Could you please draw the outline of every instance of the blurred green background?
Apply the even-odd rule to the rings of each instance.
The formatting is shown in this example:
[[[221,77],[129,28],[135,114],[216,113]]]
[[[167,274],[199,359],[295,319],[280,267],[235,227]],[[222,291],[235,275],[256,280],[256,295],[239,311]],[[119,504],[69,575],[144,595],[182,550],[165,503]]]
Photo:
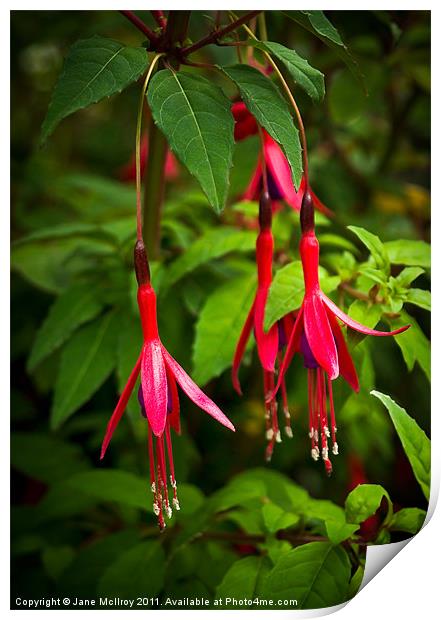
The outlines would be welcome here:
[[[11,284],[12,306],[12,596],[36,597],[64,594],[92,597],[114,582],[117,593],[134,585],[117,559],[136,542],[158,538],[146,481],[146,513],[138,503],[103,497],[68,481],[85,470],[120,470],[147,479],[146,429],[134,400],[119,427],[104,462],[99,462],[99,449],[105,427],[140,345],[131,262],[135,221],[134,186],[121,180],[121,169],[132,158],[139,86],[66,118],[43,149],[38,146],[40,128],[66,52],[75,40],[100,34],[134,46],[142,44],[142,36],[116,12],[14,11],[11,15],[11,142],[13,274]],[[324,104],[314,106],[302,92],[296,93],[308,134],[312,186],[324,203],[339,215],[341,223],[365,227],[385,241],[404,239],[429,241],[430,99],[430,13],[416,11],[328,11],[327,16],[338,29],[365,77],[368,97],[337,54],[282,14],[267,12],[269,38],[292,47],[325,74],[327,93]],[[429,434],[430,418],[427,351],[416,351],[413,370],[409,371],[396,343],[389,339],[372,339],[356,347],[354,355],[365,388],[355,397],[340,379],[335,385],[340,455],[334,459],[334,472],[330,480],[308,454],[305,372],[297,359],[289,375],[288,389],[295,437],[277,446],[270,469],[282,472],[316,498],[329,499],[341,506],[349,490],[360,481],[384,485],[396,507],[426,505],[385,410],[369,394],[369,386],[391,395]],[[256,553],[255,546],[208,539],[197,542],[180,558],[175,542],[198,512],[205,498],[228,483],[238,473],[263,466],[264,441],[261,377],[255,355],[249,355],[241,374],[245,397],[239,399],[232,390],[228,369],[209,380],[206,390],[239,429],[233,436],[181,396],[183,435],[174,441],[178,486],[182,485],[182,512],[162,540],[161,552],[150,546],[147,565],[160,581],[146,586],[146,595],[169,592],[213,595],[232,562],[243,555]],[[95,289],[100,309],[117,308],[108,346],[113,356],[91,396],[56,430],[50,422],[54,388],[67,341],[30,370],[28,361],[38,329],[56,298],[74,284]],[[196,365],[192,351],[198,319],[213,291],[253,272],[253,247],[215,259],[188,274],[159,296],[160,333],[167,348],[195,378],[204,378],[204,368]],[[237,225],[237,211],[228,206],[219,221],[195,183],[180,166],[178,177],[168,184],[162,230],[162,264],[155,267],[157,289],[167,274],[167,267],[204,233],[221,225]],[[254,137],[237,145],[229,203],[236,206],[256,163],[258,144]],[[285,211],[276,218],[275,229],[280,251],[297,258],[298,227],[296,217]],[[211,46],[199,54],[201,61],[235,62],[235,51]],[[334,273],[343,249],[323,243],[322,264]],[[194,41],[211,26],[204,11],[192,13],[190,31]],[[406,308],[429,337],[429,313],[414,305]],[[354,236],[323,224],[322,233],[336,232],[354,243]],[[429,286],[427,271],[414,285],[425,290]],[[235,341],[240,324],[219,339]],[[204,345],[215,351],[219,343],[215,340]]]

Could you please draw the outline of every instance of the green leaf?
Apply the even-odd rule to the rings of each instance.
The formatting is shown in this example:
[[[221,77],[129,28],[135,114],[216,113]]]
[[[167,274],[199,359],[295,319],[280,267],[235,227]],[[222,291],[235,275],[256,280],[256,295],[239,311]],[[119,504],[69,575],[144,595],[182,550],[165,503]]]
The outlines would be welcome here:
[[[410,328],[394,337],[395,341],[399,346],[408,369],[410,371],[414,368],[415,362],[418,362],[430,382],[431,370],[431,362],[430,343],[417,322],[413,317],[402,311],[397,319],[388,319],[391,329],[396,329],[401,326],[411,324]]]
[[[283,267],[277,271],[272,282],[266,305],[264,328],[266,331],[278,320],[290,312],[299,308],[302,303],[304,294],[304,283],[302,266],[301,261],[295,261]],[[326,270],[320,267],[319,272],[321,287],[325,293],[329,293],[337,287],[340,281],[339,277],[333,276],[328,276]]]
[[[323,11],[302,11],[283,11],[282,13],[315,35],[331,49],[335,52],[338,57],[345,63],[351,72],[357,79],[365,92],[366,92],[365,80],[358,63],[349,51],[338,32],[324,14]]]
[[[267,532],[274,533],[281,529],[285,529],[298,524],[300,520],[299,516],[293,513],[285,511],[274,503],[265,503],[262,509],[262,512],[265,525]]]
[[[395,279],[398,286],[406,288],[409,287],[412,282],[422,274],[424,273],[424,269],[417,267],[408,267],[403,269]]]
[[[166,281],[162,287],[167,288],[198,267],[210,261],[235,251],[247,252],[254,249],[256,240],[256,236],[254,232],[237,230],[232,228],[223,227],[210,230],[206,232],[185,252],[171,264],[167,273]]]
[[[347,497],[345,503],[346,516],[348,523],[356,524],[360,524],[377,511],[382,501],[383,497],[387,497],[390,512],[392,507],[388,492],[382,486],[374,484],[360,484],[351,491]]]
[[[302,153],[298,131],[294,124],[293,119],[286,102],[273,82],[258,70],[248,65],[241,64],[222,68],[223,72],[236,84],[243,100],[260,125],[264,127],[271,136],[281,147],[290,165],[294,185],[298,190],[302,177]]]
[[[257,47],[266,48],[269,53],[283,63],[293,79],[311,98],[312,100],[317,102],[323,100],[325,93],[324,75],[320,71],[309,65],[308,61],[303,58],[294,51],[278,43],[272,42],[265,42]]]
[[[78,110],[121,91],[141,76],[148,66],[148,58],[146,50],[140,47],[127,47],[110,39],[99,37],[79,41],[72,45],[66,58],[62,72],[55,87],[50,105],[42,127],[41,143],[45,141],[62,119]]]
[[[327,520],[326,523],[326,529],[328,537],[333,544],[339,544],[345,540],[351,537],[359,528],[359,524],[343,523],[337,521]]]
[[[265,583],[265,591],[268,597],[274,600],[281,599],[297,599],[297,609],[316,609],[336,605],[345,601],[351,573],[350,563],[347,555],[341,548],[325,542],[314,542],[302,545],[280,556],[273,569],[269,574]]]
[[[352,231],[362,242],[369,250],[377,266],[388,273],[390,268],[388,255],[384,245],[380,240],[379,237],[360,227],[354,226],[348,226],[348,229]]]
[[[390,523],[389,529],[394,530],[408,532],[415,535],[422,527],[426,517],[426,513],[424,510],[417,508],[403,508],[403,509],[395,513]]]
[[[95,289],[89,285],[73,285],[59,296],[52,306],[45,320],[41,326],[35,339],[28,362],[28,368],[30,372],[57,348],[65,342],[78,327],[96,317],[102,309],[102,304],[97,298]]]
[[[110,565],[129,549],[134,547],[138,541],[138,536],[136,532],[131,530],[123,530],[112,534],[98,538],[85,545],[81,545],[76,556],[62,575],[59,584],[59,590],[64,593],[68,592],[73,593],[79,597],[87,598],[91,596],[91,592],[95,593],[96,589],[96,585],[104,572]],[[91,591],[91,584],[93,584],[93,588]]]
[[[323,11],[317,10],[310,10],[308,11],[300,11],[307,16],[312,26],[317,33],[333,42],[338,45],[345,46],[337,30],[328,19],[324,14]]]
[[[348,316],[357,321],[370,328],[375,328],[382,316],[382,310],[380,305],[376,304],[368,304],[361,300],[355,299],[349,307],[348,312]]]
[[[98,584],[98,595],[131,599],[139,597],[155,597],[163,587],[165,572],[165,552],[158,541],[146,541],[138,544],[120,555],[116,561],[107,568]]]
[[[116,502],[136,508],[148,511],[152,510],[151,506],[152,502],[150,489],[147,480],[141,477],[125,471],[114,470],[110,469],[102,470],[90,470],[79,473],[71,477],[66,480],[66,485],[74,491],[79,491],[103,501],[110,502]]]
[[[60,546],[51,546],[45,548],[42,554],[42,563],[48,576],[56,582],[60,576],[73,560],[75,553],[72,547],[65,545]]]
[[[172,150],[198,181],[216,212],[222,211],[227,196],[234,141],[233,134],[234,123],[229,100],[218,86],[203,77],[169,70],[162,70],[155,74],[150,84],[147,97],[155,122],[164,133]]]
[[[30,477],[50,484],[58,482],[75,473],[87,469],[87,462],[78,445],[71,444],[56,437],[35,432],[29,433],[17,433],[11,434],[11,463],[14,468]]]
[[[415,420],[408,415],[406,411],[394,402],[389,396],[375,390],[370,393],[380,400],[387,409],[397,432],[405,452],[408,458],[415,476],[427,500],[429,499],[430,491],[430,462],[431,448],[430,441],[424,432],[418,425]]]
[[[430,245],[424,241],[416,240],[395,240],[383,243],[392,264],[397,264],[409,266],[419,266],[425,268],[430,268],[431,260],[431,252]]]
[[[246,476],[238,476],[210,497],[209,502],[209,510],[212,512],[220,512],[236,506],[242,506],[251,499],[260,499],[266,496],[266,488],[264,482],[260,480],[250,479]]]
[[[205,384],[212,378],[218,376],[227,368],[231,366],[237,341],[248,313],[251,307],[256,287],[255,274],[241,277],[228,282],[216,290],[207,300],[200,314],[196,327],[196,332],[193,353],[194,380],[198,383]]]
[[[116,362],[116,340],[119,322],[116,314],[112,311],[76,332],[62,351],[59,374],[56,381],[51,419],[52,428],[57,428],[73,413],[86,402],[104,382],[113,370]]]
[[[262,590],[263,581],[266,577],[269,571],[271,564],[269,560],[264,556],[249,556],[234,562],[224,576],[222,581],[216,589],[216,598],[223,598],[252,599],[260,594]]]
[[[405,302],[413,304],[418,306],[426,310],[431,311],[431,295],[430,291],[414,288],[413,288],[408,291],[407,296]]]

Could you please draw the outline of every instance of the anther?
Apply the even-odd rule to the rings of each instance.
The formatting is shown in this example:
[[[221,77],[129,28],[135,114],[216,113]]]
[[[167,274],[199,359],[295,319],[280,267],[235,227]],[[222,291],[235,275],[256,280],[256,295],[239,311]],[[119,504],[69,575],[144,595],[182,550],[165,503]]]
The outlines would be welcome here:
[[[167,504],[165,508],[166,514],[169,519],[171,519],[172,515],[172,510],[169,504]]]
[[[173,505],[175,509],[175,510],[179,511],[180,509],[180,505],[179,501],[175,496],[172,500]]]
[[[156,492],[156,486],[155,482],[152,482],[151,485],[151,491],[154,495]]]
[[[322,456],[323,460],[327,461],[329,458],[329,454],[328,449],[327,447],[323,447],[322,450]]]
[[[155,503],[154,501],[153,506],[153,511],[156,516],[159,516],[160,512],[160,509],[156,501]]]
[[[326,436],[326,437],[330,437],[330,432],[327,426],[324,427],[324,432]]]
[[[293,438],[293,432],[291,426],[286,426],[284,427],[285,431],[285,435],[286,434],[288,438]]]
[[[276,441],[276,442],[280,443],[282,442],[280,430],[277,430],[275,439]]]
[[[266,430],[266,438],[269,442],[270,441],[273,439],[274,434],[274,430],[271,428],[270,428]]]
[[[332,451],[334,455],[338,455],[339,454],[338,445],[336,442],[334,442],[332,447]]]
[[[318,461],[320,455],[319,452],[318,448],[314,447],[311,451],[311,457],[312,457],[314,461]]]

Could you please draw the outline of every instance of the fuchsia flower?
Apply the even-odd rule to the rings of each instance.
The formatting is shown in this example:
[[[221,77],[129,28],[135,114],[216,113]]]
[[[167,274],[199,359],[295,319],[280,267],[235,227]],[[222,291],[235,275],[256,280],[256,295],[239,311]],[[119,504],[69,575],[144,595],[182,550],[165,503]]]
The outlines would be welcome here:
[[[113,434],[123,414],[136,383],[138,376],[141,375],[141,383],[138,397],[140,402],[142,415],[146,418],[148,425],[148,440],[151,488],[154,500],[153,509],[158,518],[160,529],[165,527],[163,510],[170,519],[172,513],[168,491],[168,483],[165,444],[167,448],[171,487],[173,491],[173,505],[179,511],[179,505],[173,460],[170,427],[180,433],[180,413],[177,383],[193,402],[223,425],[234,431],[234,426],[212,400],[206,396],[168,352],[161,342],[158,332],[156,312],[156,296],[150,281],[148,266],[144,246],[139,240],[135,247],[135,266],[138,282],[138,302],[142,325],[144,341],[140,355],[131,374],[108,424],[102,445],[101,458],[103,458]]]
[[[263,156],[267,172],[268,190],[273,203],[273,209],[278,210],[280,201],[284,201],[296,211],[300,211],[306,185],[305,178],[303,176],[298,192],[295,188],[292,179],[290,166],[278,143],[263,129]],[[244,103],[240,101],[233,104],[232,111],[235,121],[235,141],[241,140],[258,132],[258,127],[254,116],[249,112]],[[263,174],[262,155],[260,155],[254,172],[242,199],[255,201],[259,200],[263,185]],[[310,189],[315,208],[331,218],[332,213],[318,198]]]
[[[409,329],[409,324],[391,332],[376,331],[356,322],[344,313],[321,291],[318,274],[319,260],[319,244],[314,231],[314,209],[312,197],[308,191],[304,195],[301,211],[301,229],[300,254],[304,273],[305,295],[289,339],[275,390],[269,395],[268,400],[273,398],[284,381],[285,375],[293,356],[297,352],[303,355],[304,365],[308,370],[309,434],[311,441],[311,456],[317,461],[321,453],[328,475],[333,470],[329,457],[328,437],[331,437],[333,454],[338,454],[338,446],[336,440],[336,425],[332,389],[332,382],[341,374],[355,392],[359,390],[358,377],[337,318],[352,329],[365,335],[382,336],[392,336]],[[328,399],[330,416],[330,432],[328,421]]]
[[[263,369],[265,399],[274,389],[274,380],[275,364],[279,351],[286,343],[292,324],[288,315],[283,321],[272,326],[268,333],[264,333],[264,320],[266,303],[272,280],[272,270],[274,242],[271,227],[272,211],[271,200],[268,193],[263,192],[260,199],[259,210],[259,232],[256,242],[256,257],[258,282],[256,294],[241,333],[234,356],[232,370],[232,379],[233,385],[238,394],[242,395],[238,374],[239,368],[252,328],[254,331],[259,359]],[[267,459],[271,458],[274,444],[281,441],[277,415],[277,403],[274,399],[266,405],[266,435],[268,440]],[[286,422],[285,429],[288,436],[293,436],[290,424],[290,415],[287,402],[284,383],[282,389]]]

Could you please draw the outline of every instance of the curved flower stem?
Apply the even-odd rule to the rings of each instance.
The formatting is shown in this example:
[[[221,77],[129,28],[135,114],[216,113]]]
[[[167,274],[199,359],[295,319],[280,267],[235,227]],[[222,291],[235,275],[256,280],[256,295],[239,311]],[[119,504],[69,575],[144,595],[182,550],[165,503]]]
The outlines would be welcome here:
[[[289,87],[281,72],[269,53],[265,51],[262,52],[272,66],[280,81],[293,108],[297,119],[302,149],[303,170],[305,181],[305,187],[308,188],[309,183],[307,146],[306,133],[300,111]],[[257,37],[254,34],[245,24],[243,27],[251,38],[258,41]]]
[[[135,150],[136,172],[136,197],[137,219],[137,240],[143,240],[142,212],[141,193],[141,136],[142,120],[144,105],[144,101],[148,85],[156,65],[163,53],[155,55],[148,70],[142,89],[139,103],[136,130]]]

